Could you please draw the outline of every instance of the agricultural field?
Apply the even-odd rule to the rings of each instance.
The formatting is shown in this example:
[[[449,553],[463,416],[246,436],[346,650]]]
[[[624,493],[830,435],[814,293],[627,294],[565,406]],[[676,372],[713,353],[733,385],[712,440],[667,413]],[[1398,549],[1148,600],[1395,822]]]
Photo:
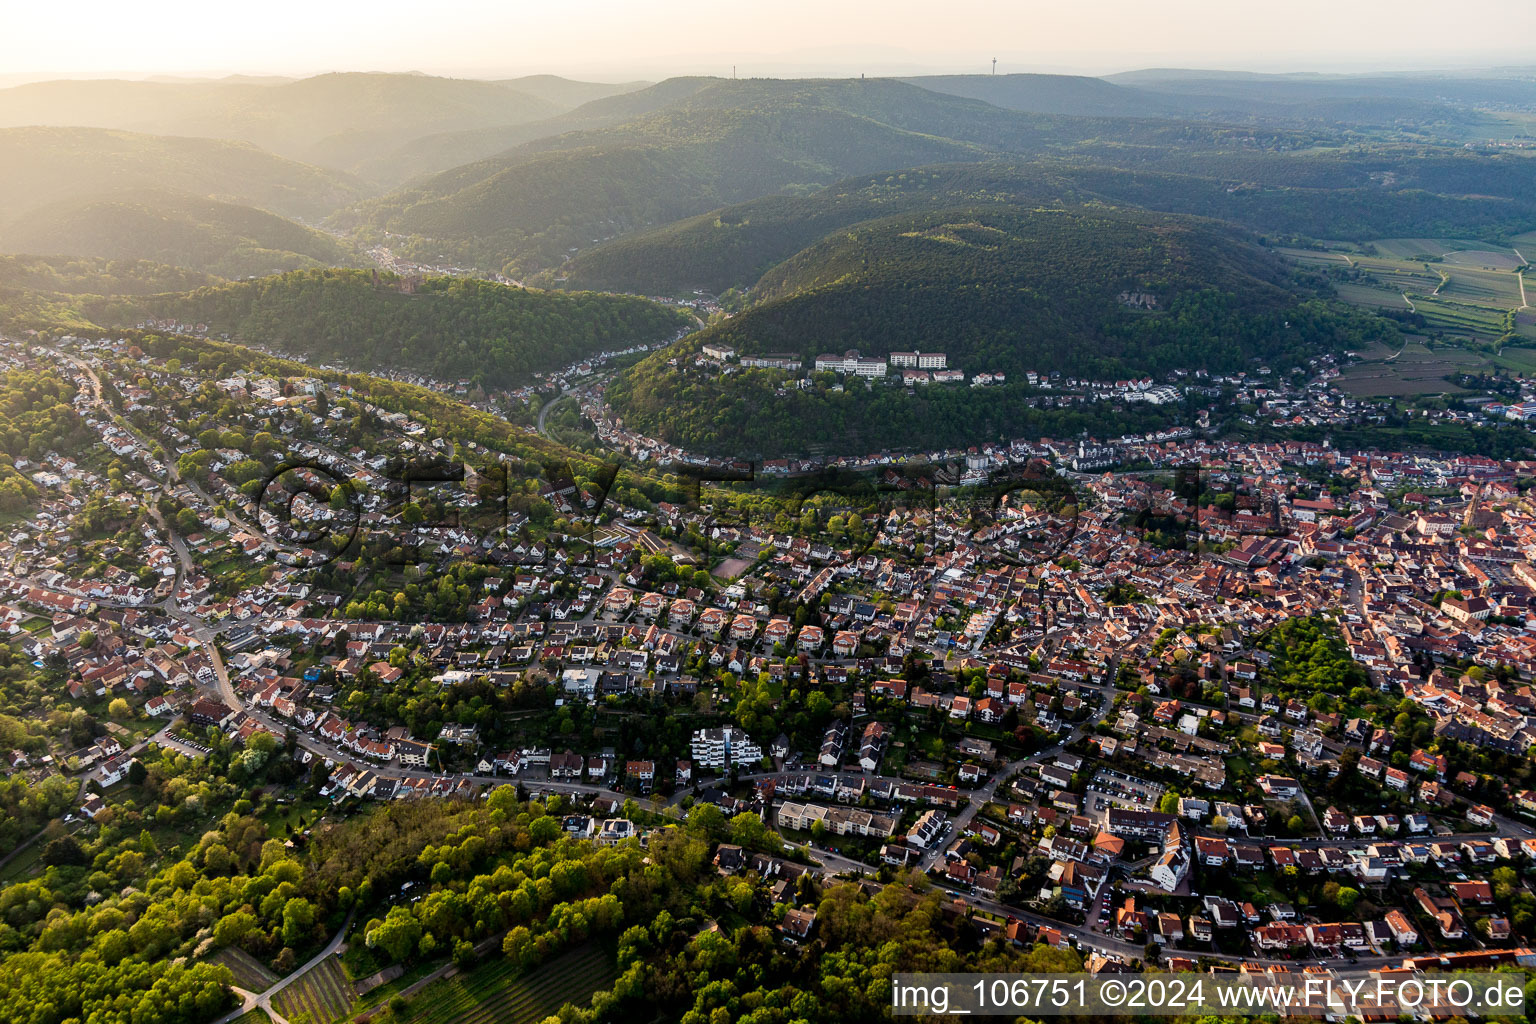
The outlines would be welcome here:
[[[1356,268],[1385,287],[1416,294],[1430,294],[1443,283],[1444,277],[1421,262],[1410,262],[1375,256],[1361,256],[1353,262]]]
[[[1489,357],[1489,362],[1496,367],[1514,373],[1523,374],[1527,376],[1536,376],[1536,347],[1516,347],[1506,344],[1498,355]],[[1526,336],[1536,343],[1536,318],[1518,329],[1527,332]]]
[[[1395,238],[1366,243],[1350,254],[1342,245],[1328,252],[1284,248],[1275,250],[1298,264],[1335,269],[1335,288],[1340,299],[1366,308],[1411,310],[1424,316],[1427,326],[1436,331],[1490,340],[1503,337],[1509,329],[1508,312],[1524,309],[1528,297],[1518,270],[1525,265],[1525,254],[1514,248],[1461,239]],[[1517,318],[1517,335],[1536,339],[1536,329]],[[1536,232],[1515,241],[1536,242]]]
[[[1339,298],[1354,305],[1371,306],[1394,309],[1407,310],[1409,306],[1401,291],[1359,283],[1341,283],[1334,286]]]
[[[1410,296],[1415,311],[1424,317],[1427,326],[1435,330],[1497,338],[1505,333],[1506,315],[1504,310],[1441,299],[1418,296]]]
[[[1475,240],[1456,239],[1406,238],[1393,238],[1376,240],[1365,244],[1387,257],[1414,262],[1444,257],[1448,254],[1468,250],[1479,250],[1495,253],[1508,254],[1508,249],[1494,244]]]
[[[1409,341],[1399,354],[1383,356],[1378,350],[1367,353],[1368,358],[1345,369],[1335,383],[1339,388],[1359,398],[1402,397],[1431,394],[1459,394],[1465,392],[1446,378],[1458,372],[1475,372],[1488,366],[1488,360],[1480,354],[1457,349],[1430,350],[1420,341]]]
[[[473,971],[433,984],[412,998],[402,1021],[412,1024],[536,1024],[568,1002],[584,1006],[595,992],[610,985],[618,975],[613,954],[596,943],[590,943],[526,973],[500,955]]]
[[[1438,296],[1464,303],[1484,305],[1502,310],[1512,309],[1521,306],[1520,280],[1514,273],[1452,267],[1447,264],[1442,268],[1447,277],[1446,281],[1439,289]]]
[[[209,962],[220,964],[230,969],[234,977],[235,985],[248,991],[260,993],[278,981],[279,977],[255,958],[238,947],[225,947],[209,958]]]
[[[1456,266],[1506,273],[1513,272],[1525,264],[1513,249],[1495,251],[1489,250],[1467,249],[1447,253],[1443,258],[1444,263]]]
[[[271,999],[274,1007],[291,1022],[305,1021],[309,1024],[326,1024],[343,1016],[350,1010],[356,998],[355,990],[335,957],[328,957]]]
[[[1341,252],[1281,247],[1275,247],[1274,251],[1280,255],[1299,263],[1306,265],[1323,266],[1350,266],[1353,258]]]

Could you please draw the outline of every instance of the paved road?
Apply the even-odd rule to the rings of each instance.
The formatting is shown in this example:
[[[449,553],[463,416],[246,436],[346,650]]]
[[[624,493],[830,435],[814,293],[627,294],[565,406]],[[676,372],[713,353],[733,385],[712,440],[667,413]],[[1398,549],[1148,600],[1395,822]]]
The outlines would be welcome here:
[[[541,407],[537,418],[536,429],[539,434],[548,437],[549,433],[546,427],[546,418],[553,407],[573,397],[571,392],[563,392],[557,396],[551,399]]]
[[[243,999],[240,1007],[227,1013],[212,1024],[227,1024],[253,1009],[258,1007],[267,1013],[275,1024],[288,1024],[287,1020],[272,1006],[272,998],[302,978],[305,974],[336,953],[344,941],[355,917],[355,910],[349,913],[342,926],[322,950],[304,964],[260,993],[254,993],[236,986],[231,987]]]

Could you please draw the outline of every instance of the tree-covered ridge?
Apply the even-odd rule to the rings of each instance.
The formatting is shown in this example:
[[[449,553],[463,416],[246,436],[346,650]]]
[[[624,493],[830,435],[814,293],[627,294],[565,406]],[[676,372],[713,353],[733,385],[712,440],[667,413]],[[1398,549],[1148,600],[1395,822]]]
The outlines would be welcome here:
[[[98,257],[71,257],[23,255],[2,255],[0,259],[0,288],[18,288],[65,295],[151,295],[187,291],[216,282],[210,275],[185,268],[136,259],[109,259]]]
[[[0,129],[0,225],[40,207],[67,200],[79,201],[125,191],[159,189],[209,197],[268,210],[285,216],[316,219],[363,193],[361,184],[352,178],[273,155],[248,144],[218,139],[158,136],[80,127],[20,127]]]
[[[607,398],[628,426],[689,448],[767,457],[836,443],[840,450],[961,444],[1024,433],[1109,432],[1167,426],[1175,412],[1045,413],[1024,400],[1023,371],[1056,371],[1102,381],[1159,374],[1174,369],[1236,370],[1259,359],[1282,371],[1321,351],[1337,352],[1396,332],[1381,318],[1325,303],[1290,288],[1276,259],[1214,221],[1100,208],[1031,210],[995,205],[887,217],[837,231],[763,275],[748,309],[639,362],[610,387]],[[979,391],[934,384],[910,394],[886,382],[837,388],[829,376],[808,389],[785,388],[781,372],[749,370],[728,375],[693,367],[688,357],[711,341],[746,353],[791,352],[808,362],[818,354],[853,349],[879,357],[894,351],[942,351],[967,374],[1002,371],[1011,381],[1006,387]],[[1152,294],[1156,308],[1128,308],[1121,294]]]
[[[1038,155],[1090,146],[1114,152],[1175,145],[1214,149],[1228,145],[1301,147],[1318,142],[1317,134],[1097,118],[1048,117],[1001,109],[976,100],[943,95],[895,80],[711,80],[684,79],[591,104],[568,122],[576,131],[528,140],[499,156],[460,166],[338,215],[335,222],[371,239],[382,232],[410,236],[398,246],[426,257],[445,251],[520,275],[559,266],[570,250],[776,192],[823,186],[849,175],[948,161],[974,161],[1000,154]]]
[[[71,80],[37,82],[0,89],[0,125],[81,125],[173,135],[240,139],[277,154],[392,184],[463,162],[446,153],[434,161],[402,163],[395,159],[401,148],[450,133],[470,133],[528,125],[595,99],[638,87],[641,83],[616,84],[577,82],[546,74],[496,82],[403,73],[328,73],[288,82]],[[505,149],[506,145],[481,151],[481,157]]]
[[[1000,160],[926,167],[849,178],[814,193],[768,196],[622,237],[580,253],[557,271],[567,286],[656,294],[685,294],[698,287],[716,293],[749,286],[774,265],[829,234],[858,222],[901,212],[965,205],[1005,203],[1030,204],[1100,202],[1221,219],[1276,239],[1369,239],[1424,234],[1494,239],[1536,225],[1536,192],[1512,179],[1521,167],[1471,160],[1466,173],[1477,175],[1476,182],[1458,181],[1457,163],[1314,160],[1255,162],[1217,158],[1192,173],[1077,164],[1051,158],[1025,163]],[[1368,176],[1392,165],[1412,176],[1413,187],[1383,188]],[[1431,191],[1431,182],[1450,191]]]
[[[1037,210],[993,206],[900,215],[856,225],[829,236],[767,272],[754,290],[755,305],[700,337],[748,352],[796,352],[806,357],[853,348],[880,357],[891,351],[930,350],[947,352],[950,365],[970,371],[1068,370],[1103,377],[1138,375],[1175,367],[1227,366],[1256,352],[1276,327],[1249,322],[1286,304],[1285,272],[1278,261],[1220,225],[1183,218],[1092,208]],[[1156,310],[1131,310],[1119,297],[1126,292],[1155,295]]]
[[[1181,405],[1093,405],[1054,409],[1038,402],[1040,395],[1015,377],[1004,386],[981,388],[932,384],[910,389],[882,384],[841,387],[827,374],[817,375],[811,388],[786,387],[782,372],[749,369],[726,376],[671,367],[667,361],[701,343],[692,337],[641,362],[610,386],[607,398],[629,427],[692,450],[744,458],[765,458],[813,452],[851,453],[961,446],[1025,436],[1115,436],[1189,425],[1189,415]],[[1199,351],[1201,337],[1257,344],[1278,339],[1282,347],[1274,350],[1276,366],[1322,351],[1339,352],[1396,336],[1391,321],[1315,299],[1255,316],[1244,315],[1216,293],[1203,293],[1167,323],[1169,336],[1186,340],[1166,351]],[[1113,379],[1134,374],[1133,364],[1075,359],[1078,353],[1068,348],[1065,363]],[[1158,347],[1151,342],[1146,350],[1155,359]]]
[[[988,163],[939,165],[848,178],[811,194],[766,196],[622,238],[579,254],[558,271],[568,285],[650,294],[682,294],[697,288],[716,293],[750,286],[775,264],[837,230],[862,222],[907,211],[992,203],[1044,204],[1069,195],[1063,175],[1039,163],[1024,166]]]
[[[356,255],[332,236],[263,210],[237,204],[157,190],[142,190],[61,202],[25,214],[0,229],[0,245],[14,251],[63,256],[145,261],[182,267],[221,277],[237,278],[297,269],[356,263]]]
[[[570,249],[799,185],[819,185],[844,175],[879,168],[967,158],[971,151],[963,143],[899,130],[837,111],[706,111],[693,114],[663,113],[647,118],[645,138],[636,133],[590,139],[581,147],[551,149],[532,143],[487,177],[450,192],[406,191],[362,206],[356,218],[338,217],[338,224],[358,223],[363,239],[379,231],[418,237],[405,250],[425,256],[445,250],[520,277],[559,264]]]
[[[504,286],[474,279],[432,278],[408,282],[394,275],[344,270],[298,271],[254,281],[214,286],[183,295],[146,300],[118,316],[131,316],[138,309],[208,324],[211,329],[321,360],[338,360],[350,366],[391,367],[420,370],[442,378],[467,378],[492,387],[521,382],[531,372],[559,367],[599,351],[667,340],[690,321],[684,314],[643,300],[590,293],[559,294]]]

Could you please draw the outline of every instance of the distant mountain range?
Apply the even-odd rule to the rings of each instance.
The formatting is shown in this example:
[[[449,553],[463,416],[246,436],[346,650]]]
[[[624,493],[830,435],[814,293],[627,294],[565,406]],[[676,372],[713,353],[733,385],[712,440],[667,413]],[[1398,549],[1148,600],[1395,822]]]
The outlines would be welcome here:
[[[577,82],[546,75],[492,82],[403,74],[328,74],[305,79],[256,82],[241,79],[191,82],[98,80],[40,82],[0,90],[0,126],[55,125],[100,127],[163,135],[221,138],[244,141],[289,158],[342,171],[364,173],[386,183],[404,180],[391,174],[387,155],[418,138],[452,131],[491,128],[542,120],[596,99],[637,87],[641,83],[614,86]]]
[[[297,79],[42,82],[0,90],[0,250],[43,258],[3,286],[8,323],[43,308],[60,324],[85,314],[71,295],[110,295],[151,280],[264,277],[245,290],[207,292],[192,305],[243,331],[271,331],[297,346],[308,317],[320,317],[316,355],[387,359],[381,338],[403,345],[405,364],[508,382],[538,362],[524,345],[503,346],[463,319],[479,311],[562,357],[616,337],[657,335],[646,304],[611,306],[586,296],[570,307],[544,291],[513,309],[500,294],[427,287],[427,301],[318,271],[382,261],[416,275],[447,264],[503,273],[538,287],[676,296],[718,294],[737,316],[704,332],[746,352],[942,345],[1008,374],[1026,366],[1117,373],[1203,361],[1235,365],[1360,334],[1353,319],[1302,342],[1273,332],[1273,316],[1321,296],[1315,281],[1295,281],[1264,249],[1279,243],[1431,236],[1503,240],[1536,227],[1536,162],[1488,140],[1529,139],[1536,94],[1529,75],[1255,75],[1156,69],[1111,76],[1021,75],[789,80],[688,77],[610,85],[539,76],[488,82],[393,74],[337,74]],[[613,386],[637,422],[664,428],[662,411],[678,401],[676,434],[708,442],[743,436],[738,409],[812,402],[699,379],[650,359]],[[1130,311],[1107,298],[1127,289],[1159,292],[1160,308]],[[125,275],[93,260],[142,261],[159,268]],[[462,325],[444,333],[416,320],[423,309]],[[799,411],[812,422],[838,401],[825,396]],[[43,286],[58,261],[83,261],[55,275],[73,290]],[[953,429],[978,427],[950,409]],[[559,341],[567,313],[576,343]],[[666,358],[689,357],[692,338]],[[892,425],[907,413],[881,406]]]

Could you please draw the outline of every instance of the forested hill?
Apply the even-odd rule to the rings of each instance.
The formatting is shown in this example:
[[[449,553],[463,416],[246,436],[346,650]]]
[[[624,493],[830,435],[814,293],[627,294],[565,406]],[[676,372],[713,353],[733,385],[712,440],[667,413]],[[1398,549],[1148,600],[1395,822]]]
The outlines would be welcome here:
[[[15,330],[50,328],[84,330],[99,326],[81,310],[86,305],[102,305],[102,296],[144,296],[191,290],[218,282],[215,276],[142,260],[0,255],[0,329]]]
[[[773,265],[835,231],[860,222],[910,211],[979,204],[1048,204],[1072,194],[1062,174],[1041,164],[1019,165],[990,163],[941,165],[852,177],[813,193],[768,196],[621,238],[579,254],[559,270],[568,286],[658,295],[685,294],[697,288],[718,294],[732,288],[748,288]]]
[[[943,95],[898,80],[730,80],[680,79],[591,103],[558,120],[573,130],[528,140],[492,158],[469,163],[335,215],[334,225],[373,239],[388,231],[397,250],[431,258],[444,253],[521,277],[561,266],[571,252],[685,217],[782,191],[805,192],[847,177],[941,162],[978,161],[997,155],[1111,151],[1133,160],[1168,146],[1209,150],[1230,145],[1236,136],[1257,152],[1282,147],[1287,151],[1319,144],[1319,133],[1124,119],[1054,117],[1007,110],[971,98]]]
[[[557,368],[599,351],[668,340],[691,321],[685,314],[644,300],[591,293],[553,293],[509,287],[474,279],[432,278],[407,282],[396,276],[365,271],[327,270],[294,272],[254,281],[218,285],[182,295],[157,297],[118,311],[121,320],[141,311],[209,324],[210,330],[259,341],[293,353],[355,367],[416,369],[445,379],[473,379],[490,387],[524,383],[529,372]]]
[[[808,248],[764,275],[749,309],[648,357],[610,386],[609,401],[628,426],[696,450],[767,456],[833,444],[841,451],[975,442],[977,438],[1111,429],[1102,411],[1070,423],[1044,420],[1021,399],[1023,371],[1056,371],[1100,380],[1159,374],[1178,368],[1236,370],[1262,360],[1281,371],[1320,351],[1341,349],[1394,330],[1378,317],[1332,309],[1295,284],[1275,258],[1226,226],[1198,219],[1103,208],[1035,210],[993,206],[900,215],[857,224]],[[786,388],[780,371],[745,370],[728,375],[694,364],[691,356],[711,341],[747,353],[795,353],[810,367],[816,354],[854,349],[881,358],[893,351],[942,351],[966,377],[1002,371],[1010,383],[985,390],[933,383],[910,395],[893,380],[836,388],[830,375],[815,375],[814,387]]]
[[[1536,193],[1529,185],[1530,166],[1503,159],[1442,158],[1272,159],[1263,163],[1213,154],[1192,173],[1138,170],[1044,159],[1025,163],[1006,160],[924,167],[848,178],[816,192],[764,197],[626,236],[581,252],[558,270],[567,286],[658,295],[686,294],[700,288],[715,293],[751,286],[769,268],[830,233],[864,220],[903,212],[963,205],[1081,203],[1093,201],[1222,219],[1278,240],[1327,238],[1356,240],[1419,235],[1497,239],[1536,225]],[[1392,170],[1398,187],[1387,188],[1371,178]]]
[[[165,137],[79,127],[22,127],[0,129],[0,223],[57,202],[86,200],[130,190],[155,189],[208,197],[269,210],[284,216],[315,220],[363,193],[362,184],[351,177],[282,158],[245,143],[218,139]]]
[[[862,223],[835,233],[775,267],[757,283],[752,308],[711,330],[714,339],[745,352],[797,352],[806,357],[853,348],[878,356],[894,350],[945,350],[954,365],[974,371],[1068,370],[1113,375],[1116,367],[1142,366],[1142,371],[1241,360],[1248,347],[1239,335],[1218,343],[1192,327],[1215,304],[1234,311],[1272,310],[1287,301],[1284,266],[1248,240],[1213,222],[1167,215],[1089,208],[1042,210],[992,206],[899,215]],[[1125,291],[1155,296],[1156,309],[1132,309],[1119,298]]]
[[[0,228],[0,246],[10,251],[72,257],[99,257],[111,260],[145,260],[229,278],[253,276],[296,269],[355,264],[357,256],[330,235],[263,210],[191,195],[148,189],[64,202],[33,211]]]

